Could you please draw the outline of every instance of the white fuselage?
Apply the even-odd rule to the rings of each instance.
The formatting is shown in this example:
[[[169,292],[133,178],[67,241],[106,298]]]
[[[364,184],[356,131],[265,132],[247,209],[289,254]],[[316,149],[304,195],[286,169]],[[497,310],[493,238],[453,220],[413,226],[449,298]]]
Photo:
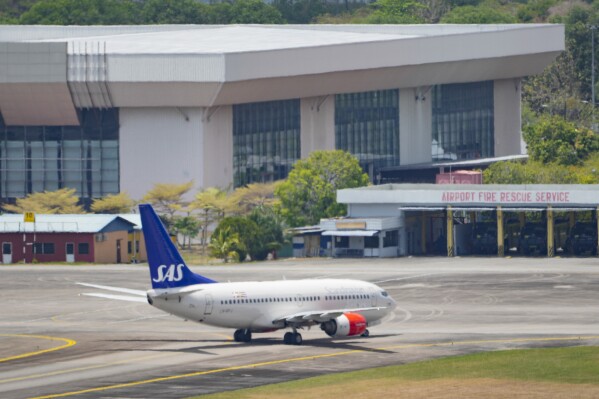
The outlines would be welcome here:
[[[385,293],[383,289],[371,283],[354,280],[324,279],[320,280],[289,280],[262,282],[218,283],[193,286],[197,291],[180,295],[170,295],[163,297],[160,290],[149,290],[148,294],[153,306],[172,314],[190,320],[224,328],[249,329],[256,332],[273,330],[287,327],[285,322],[280,320],[295,314],[307,312],[323,312],[344,309],[368,309],[360,312],[364,317],[369,325],[374,325],[393,310],[396,305],[395,301]]]

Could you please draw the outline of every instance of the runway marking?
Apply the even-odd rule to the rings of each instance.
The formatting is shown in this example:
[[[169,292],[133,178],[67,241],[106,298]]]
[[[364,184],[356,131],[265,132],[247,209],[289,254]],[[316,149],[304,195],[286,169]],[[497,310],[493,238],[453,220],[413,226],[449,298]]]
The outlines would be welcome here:
[[[0,334],[0,336],[9,337],[19,337],[30,338],[43,339],[55,341],[62,341],[66,343],[62,345],[57,347],[56,347],[43,350],[25,353],[18,355],[2,358],[0,358],[0,363],[13,360],[30,357],[63,349],[76,345],[77,341],[66,338],[46,336],[37,335],[19,334]]]
[[[578,336],[576,337],[562,337],[526,338],[483,340],[455,341],[443,342],[424,344],[410,344],[398,345],[380,348],[359,349],[328,354],[314,355],[302,357],[284,359],[222,368],[156,378],[129,382],[107,386],[62,393],[33,397],[28,399],[48,399],[72,396],[90,393],[130,387],[159,382],[169,381],[198,376],[214,374],[245,369],[255,368],[273,365],[296,362],[349,355],[359,353],[370,351],[381,351],[395,349],[438,347],[492,343],[544,342],[559,341],[578,341],[599,339],[599,336]]]
[[[380,284],[389,282],[398,281],[416,278],[430,276],[434,274],[432,273],[426,273],[428,274],[423,274],[410,276],[397,278],[390,279],[378,281],[375,281],[374,284]]]
[[[116,365],[129,363],[137,361],[146,360],[166,356],[163,354],[158,355],[151,355],[137,358],[133,359],[129,359],[107,363],[97,365],[85,366],[62,370],[51,372],[35,374],[31,375],[0,380],[0,383],[4,383],[13,382],[31,379],[36,378],[53,376],[68,373],[70,372],[83,371]]]

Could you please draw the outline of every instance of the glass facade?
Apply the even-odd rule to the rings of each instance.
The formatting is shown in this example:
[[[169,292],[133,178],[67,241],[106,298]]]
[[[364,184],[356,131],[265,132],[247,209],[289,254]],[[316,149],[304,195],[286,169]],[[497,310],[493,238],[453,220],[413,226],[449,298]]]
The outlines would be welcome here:
[[[0,196],[3,201],[10,202],[34,192],[51,191],[67,187],[76,189],[83,202],[88,203],[90,199],[119,192],[119,126],[117,109],[102,110],[93,109],[79,111],[80,126],[6,126],[0,115]]]
[[[293,165],[300,157],[300,99],[264,102],[233,105],[233,172],[234,186],[238,187],[255,182],[268,182],[286,178]]]
[[[379,169],[383,167],[399,165],[399,90],[383,90],[367,92],[341,94],[335,95],[335,138],[336,148],[344,150],[349,152],[358,158],[363,169],[373,181]]]
[[[438,85],[432,88],[432,161],[451,160],[462,160],[492,157],[494,153],[494,114],[493,81],[471,83]]]

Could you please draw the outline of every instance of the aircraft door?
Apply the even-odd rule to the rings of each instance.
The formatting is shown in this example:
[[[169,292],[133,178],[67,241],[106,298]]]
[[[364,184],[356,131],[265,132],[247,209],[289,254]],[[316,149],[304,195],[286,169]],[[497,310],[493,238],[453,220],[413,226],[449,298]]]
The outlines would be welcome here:
[[[12,243],[8,242],[4,242],[2,245],[2,261],[4,264],[8,264],[12,263]]]
[[[204,315],[209,315],[212,313],[213,307],[213,298],[211,294],[206,294],[205,297],[205,306]]]
[[[75,260],[74,249],[74,243],[66,243],[66,262],[71,263],[73,263]]]

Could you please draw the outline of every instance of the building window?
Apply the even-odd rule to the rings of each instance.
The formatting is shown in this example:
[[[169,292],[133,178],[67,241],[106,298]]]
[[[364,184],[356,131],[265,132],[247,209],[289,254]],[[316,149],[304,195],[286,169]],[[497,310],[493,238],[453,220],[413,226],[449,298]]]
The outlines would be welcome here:
[[[363,169],[370,177],[374,181],[379,169],[385,167],[399,165],[399,90],[384,90],[358,93],[339,94],[335,96],[335,147],[349,152],[358,158]]]
[[[105,110],[91,109],[78,111],[81,126],[6,126],[0,115],[0,197],[5,201],[10,202],[34,192],[53,191],[62,188],[76,188],[76,194],[85,202],[91,203],[91,199],[119,192],[119,158],[118,154],[119,136],[118,109]]]
[[[336,237],[335,238],[335,247],[338,248],[349,248],[349,237],[345,236],[338,236]]]
[[[54,243],[34,243],[34,254],[54,254],[55,252],[55,247]]]
[[[367,248],[378,248],[379,246],[379,236],[377,235],[373,235],[375,236],[368,236],[364,237],[364,247]]]
[[[386,231],[383,240],[383,247],[394,247],[398,246],[399,236],[399,231],[397,230],[389,230],[391,231]]]
[[[127,253],[130,254],[132,253],[132,242],[130,241],[128,241],[127,246]]]
[[[493,81],[484,82],[438,85],[432,89],[432,157],[433,161],[450,160],[462,160],[492,157],[494,153],[494,114]]]
[[[268,182],[286,178],[293,165],[300,157],[300,99],[276,101],[233,105],[233,174],[235,187],[243,186],[255,182]]]
[[[89,254],[89,243],[79,243],[78,246],[78,253],[81,255],[85,255]]]

